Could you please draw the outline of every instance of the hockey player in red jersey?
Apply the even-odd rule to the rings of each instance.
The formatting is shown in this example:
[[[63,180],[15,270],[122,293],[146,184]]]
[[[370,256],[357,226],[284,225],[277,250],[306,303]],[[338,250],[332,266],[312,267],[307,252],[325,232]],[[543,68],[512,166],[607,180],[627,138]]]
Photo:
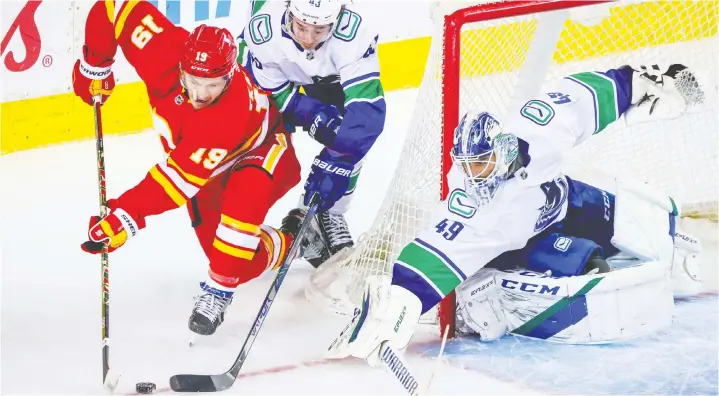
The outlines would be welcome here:
[[[225,29],[202,25],[190,32],[173,24],[149,2],[98,1],[88,14],[82,58],[76,62],[73,72],[74,93],[90,105],[96,99],[107,100],[114,86],[112,67],[118,46],[146,85],[155,125],[168,156],[150,169],[143,181],[116,198],[108,201],[110,212],[105,218],[93,217],[90,222],[89,240],[82,244],[82,250],[95,254],[101,252],[105,243],[111,252],[119,248],[145,227],[147,217],[186,206],[199,241],[209,261],[209,278],[200,284],[201,289],[189,321],[189,328],[197,334],[209,335],[215,332],[238,286],[281,264],[297,229],[298,224],[283,224],[281,231],[262,224],[270,207],[300,180],[299,166],[289,134],[283,126],[277,109],[270,103],[266,94],[253,83],[247,72],[236,63],[237,51],[232,35]]]

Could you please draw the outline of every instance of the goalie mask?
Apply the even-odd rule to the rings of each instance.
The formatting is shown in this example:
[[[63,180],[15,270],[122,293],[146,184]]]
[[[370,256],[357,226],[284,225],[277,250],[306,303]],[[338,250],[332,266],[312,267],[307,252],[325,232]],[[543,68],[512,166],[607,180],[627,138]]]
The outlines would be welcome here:
[[[453,163],[463,173],[466,191],[473,197],[479,206],[486,205],[491,201],[501,184],[507,179],[511,165],[518,155],[518,141],[515,135],[502,133],[501,123],[492,115],[486,112],[464,114],[454,132],[453,146],[450,153]]]

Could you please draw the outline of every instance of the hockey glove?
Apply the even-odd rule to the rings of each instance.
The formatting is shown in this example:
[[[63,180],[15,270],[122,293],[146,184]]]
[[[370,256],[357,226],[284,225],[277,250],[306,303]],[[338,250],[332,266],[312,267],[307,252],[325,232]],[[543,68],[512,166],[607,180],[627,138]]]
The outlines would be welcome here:
[[[327,105],[314,115],[308,130],[310,136],[318,142],[328,148],[332,148],[342,121],[342,117],[339,111],[335,106]]]
[[[632,88],[631,103],[626,115],[627,125],[631,125],[654,120],[676,118],[682,115],[688,106],[695,105],[703,102],[705,95],[695,75],[685,66],[680,64],[662,65],[623,66],[619,70],[626,74],[631,74]]]
[[[328,149],[324,149],[314,160],[310,173],[305,184],[304,204],[308,205],[311,198],[316,192],[320,197],[319,211],[322,212],[332,208],[337,201],[341,198],[348,189],[350,177],[354,167],[353,163],[337,158],[333,158]]]
[[[76,95],[89,105],[93,105],[95,97],[99,97],[103,104],[112,92],[115,86],[114,74],[111,70],[112,60],[103,60],[99,61],[95,60],[86,61],[85,58],[94,58],[85,46],[84,51],[86,54],[76,61],[73,70],[73,88]]]
[[[115,200],[109,200],[108,205],[110,212],[106,217],[102,219],[98,216],[92,216],[90,220],[88,234],[89,240],[83,243],[81,247],[83,251],[93,254],[97,254],[101,253],[105,244],[108,244],[108,252],[112,252],[119,248],[130,238],[136,235],[138,231],[145,226],[144,221],[139,222],[134,219],[123,208],[112,208],[115,204]]]

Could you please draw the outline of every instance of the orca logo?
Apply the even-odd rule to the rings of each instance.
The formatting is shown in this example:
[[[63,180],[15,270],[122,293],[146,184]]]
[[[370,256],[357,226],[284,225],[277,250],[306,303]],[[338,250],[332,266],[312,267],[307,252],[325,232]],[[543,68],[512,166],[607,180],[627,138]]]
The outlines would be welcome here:
[[[541,232],[554,222],[561,212],[563,205],[566,201],[568,196],[568,184],[566,180],[562,178],[557,178],[555,180],[541,184],[540,187],[545,195],[546,197],[545,205],[539,208],[540,212],[539,216],[534,228],[534,232]]]

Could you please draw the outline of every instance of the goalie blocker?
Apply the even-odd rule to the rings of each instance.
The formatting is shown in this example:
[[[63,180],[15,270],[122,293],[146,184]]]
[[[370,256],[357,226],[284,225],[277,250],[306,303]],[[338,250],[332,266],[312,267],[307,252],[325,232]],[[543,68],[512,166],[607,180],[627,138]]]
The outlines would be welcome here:
[[[557,342],[582,344],[589,343],[608,343],[650,334],[671,324],[675,297],[697,294],[702,286],[697,259],[701,249],[698,239],[676,229],[679,206],[674,200],[642,183],[617,183],[614,216],[614,233],[611,242],[620,252],[606,259],[613,269],[611,272],[572,276],[550,276],[567,268],[567,263],[555,262],[555,270],[543,271],[547,264],[532,262],[534,256],[530,255],[526,267],[536,270],[484,268],[457,287],[456,328],[461,333],[476,333],[485,341],[495,340],[508,333]],[[582,261],[579,267],[583,267],[586,261]]]

